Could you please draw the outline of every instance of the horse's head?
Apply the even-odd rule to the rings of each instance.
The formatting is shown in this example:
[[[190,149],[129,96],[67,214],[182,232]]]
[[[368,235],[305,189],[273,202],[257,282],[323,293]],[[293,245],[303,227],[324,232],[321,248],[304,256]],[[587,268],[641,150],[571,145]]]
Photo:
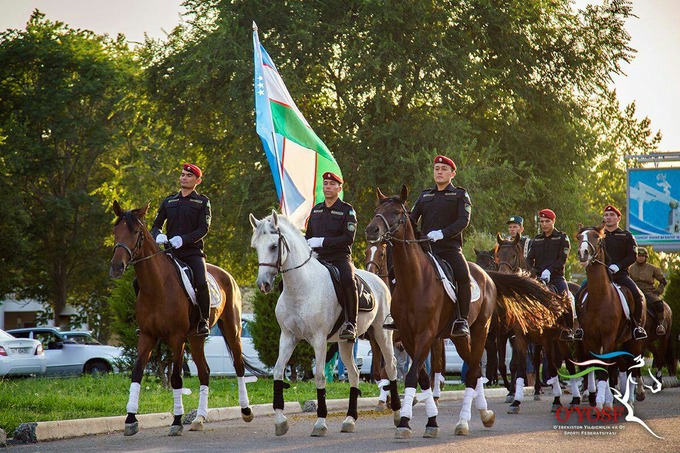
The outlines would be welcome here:
[[[576,237],[579,242],[579,246],[577,252],[579,261],[582,265],[586,266],[590,265],[594,262],[598,262],[604,264],[605,257],[604,244],[604,223],[598,227],[581,227]]]
[[[130,262],[134,261],[136,255],[141,248],[144,237],[144,233],[146,229],[142,221],[149,207],[149,203],[142,207],[137,209],[125,211],[121,208],[117,201],[114,200],[113,207],[114,212],[117,217],[113,230],[115,243],[113,251],[113,256],[110,267],[109,274],[112,278],[119,278]]]
[[[387,273],[386,264],[386,244],[369,244],[365,252],[365,266],[366,270],[380,276]]]
[[[377,187],[376,192],[378,200],[378,205],[375,211],[374,217],[365,230],[366,237],[369,243],[376,243],[388,240],[396,235],[408,221],[408,213],[405,205],[408,195],[408,188],[403,184],[400,196],[386,197]],[[400,235],[403,236],[403,230]]]
[[[485,270],[495,271],[499,269],[495,261],[494,254],[494,250],[484,251],[486,250],[479,251],[474,248],[474,252],[476,256],[475,263]]]
[[[523,259],[523,250],[521,249],[520,242],[521,238],[518,233],[513,239],[503,239],[498,232],[496,236],[497,243],[494,249],[494,260],[498,267],[498,272],[511,273],[517,273],[522,269]]]

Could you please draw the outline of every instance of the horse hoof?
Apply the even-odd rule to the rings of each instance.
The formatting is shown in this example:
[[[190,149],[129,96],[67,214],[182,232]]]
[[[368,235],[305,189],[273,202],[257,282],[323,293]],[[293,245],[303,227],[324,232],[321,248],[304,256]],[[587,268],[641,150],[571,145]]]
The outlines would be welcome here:
[[[455,429],[455,435],[460,435],[465,436],[469,435],[469,426],[466,420],[460,420],[456,426]]]
[[[398,427],[400,423],[401,420],[400,411],[398,410],[394,411],[393,412],[393,420],[395,427]]]
[[[589,404],[591,407],[595,407],[596,405],[596,393],[589,393],[588,398]]]
[[[326,422],[320,421],[315,424],[312,432],[311,437],[325,437],[327,433],[327,427],[325,423]]]
[[[512,395],[507,395],[506,398],[505,403],[512,403],[514,400],[514,396]]]
[[[646,394],[644,393],[637,393],[636,396],[636,400],[639,401],[644,401],[646,397]]]
[[[181,436],[183,431],[183,425],[171,425],[171,427],[168,435],[171,436]]]
[[[558,408],[564,407],[561,404],[553,403],[551,407],[551,413],[555,413],[560,409]]]
[[[396,430],[395,435],[395,439],[410,439],[412,436],[412,430],[409,428],[399,428],[399,426]]]
[[[379,401],[377,405],[374,408],[375,411],[379,411],[380,412],[388,410],[388,408],[386,402],[380,401]]]
[[[596,407],[597,410],[602,411],[603,407],[603,403],[596,403],[595,407]]]
[[[495,413],[491,410],[480,410],[480,414],[483,425],[487,428],[489,428],[493,426],[495,422]]]
[[[249,406],[241,409],[242,419],[246,422],[250,422],[254,419],[254,414]]]
[[[354,432],[355,426],[355,421],[353,417],[349,416],[347,416],[342,425],[341,432],[345,433],[349,433]]]
[[[541,397],[540,394],[536,394],[533,396],[533,400],[536,401],[541,401]]]
[[[197,416],[191,424],[189,430],[190,431],[203,431],[204,429],[204,424],[205,418],[202,416]]]
[[[130,436],[134,435],[138,432],[139,428],[139,425],[137,421],[133,423],[125,424],[124,436]]]
[[[422,436],[425,438],[438,438],[439,436],[439,427],[432,427],[426,426],[424,435]]]
[[[289,427],[287,419],[283,421],[283,422],[275,424],[275,434],[276,436],[280,436],[285,435],[288,431]]]
[[[509,414],[519,414],[520,410],[520,406],[510,406],[507,412]]]

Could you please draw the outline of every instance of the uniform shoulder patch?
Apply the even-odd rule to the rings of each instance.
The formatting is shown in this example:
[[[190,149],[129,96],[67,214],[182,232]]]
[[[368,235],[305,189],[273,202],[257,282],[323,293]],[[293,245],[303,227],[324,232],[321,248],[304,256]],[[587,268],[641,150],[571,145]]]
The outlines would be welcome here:
[[[351,222],[350,221],[347,225],[347,230],[351,232],[354,232],[356,229],[356,227],[355,223]]]

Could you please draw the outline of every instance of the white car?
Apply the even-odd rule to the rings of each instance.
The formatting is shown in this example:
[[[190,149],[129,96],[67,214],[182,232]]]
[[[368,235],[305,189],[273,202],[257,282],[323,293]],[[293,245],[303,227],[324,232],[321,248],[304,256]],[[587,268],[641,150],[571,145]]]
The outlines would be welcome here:
[[[117,360],[121,358],[123,354],[122,348],[105,345],[87,345],[77,343],[64,337],[59,330],[49,327],[35,327],[10,330],[7,332],[18,338],[28,338],[38,340],[42,343],[47,359],[47,366],[46,375],[54,375],[77,374],[83,373],[94,374],[118,371]]]
[[[446,374],[460,374],[462,370],[463,360],[459,355],[452,341],[448,337],[445,342],[446,365],[445,370]],[[360,374],[363,376],[370,376],[371,372],[372,358],[373,351],[372,353],[369,340],[358,340],[357,358],[361,358],[363,363],[360,369]]]
[[[227,347],[219,329],[216,325],[212,327],[209,335],[206,339],[204,351],[209,368],[211,376],[229,376],[234,377],[236,374],[231,353]],[[260,370],[265,374],[270,375],[272,370],[261,362],[258,351],[255,349],[249,327],[249,323],[254,321],[254,317],[252,314],[242,314],[242,330],[241,341],[244,359],[254,367]],[[189,357],[187,362],[191,376],[198,376],[198,371],[193,358]],[[246,369],[246,377],[253,374]]]
[[[0,329],[0,378],[9,375],[29,375],[33,374],[40,375],[45,373],[47,365],[47,360],[41,343],[37,340],[25,339],[19,339]]]
[[[62,331],[61,334],[66,338],[80,344],[91,345],[102,345],[102,343],[95,339],[89,331]]]

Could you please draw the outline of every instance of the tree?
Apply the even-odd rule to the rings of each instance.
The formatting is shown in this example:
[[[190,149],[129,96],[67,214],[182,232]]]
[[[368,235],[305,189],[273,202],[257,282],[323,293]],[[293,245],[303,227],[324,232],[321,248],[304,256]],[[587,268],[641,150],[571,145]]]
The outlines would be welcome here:
[[[49,21],[36,9],[24,30],[8,30],[0,34],[0,127],[5,138],[0,147],[3,194],[16,213],[11,220],[2,219],[3,233],[9,225],[15,247],[21,253],[9,266],[21,277],[9,287],[20,297],[31,297],[50,303],[58,326],[60,313],[66,304],[87,305],[107,291],[106,265],[110,251],[102,247],[102,238],[109,234],[111,216],[107,213],[105,199],[96,191],[111,175],[110,168],[116,166],[116,159],[125,145],[125,127],[131,118],[124,108],[126,98],[133,97],[140,68],[120,35],[116,40],[87,31],[73,30],[63,23]]]

